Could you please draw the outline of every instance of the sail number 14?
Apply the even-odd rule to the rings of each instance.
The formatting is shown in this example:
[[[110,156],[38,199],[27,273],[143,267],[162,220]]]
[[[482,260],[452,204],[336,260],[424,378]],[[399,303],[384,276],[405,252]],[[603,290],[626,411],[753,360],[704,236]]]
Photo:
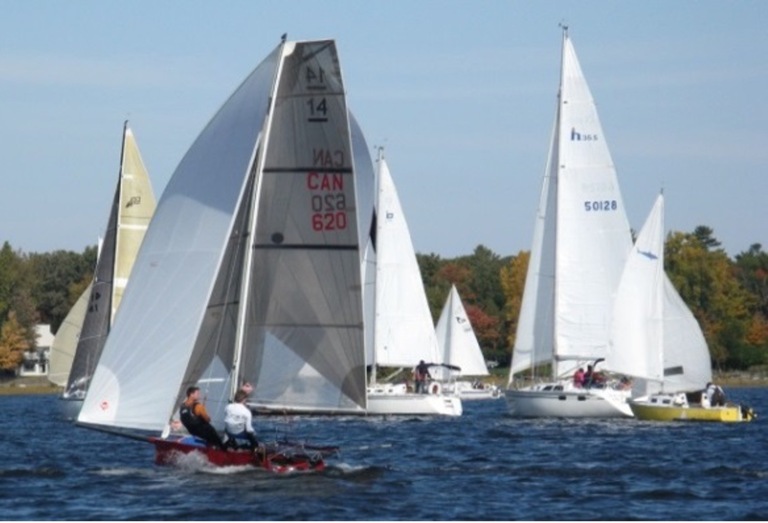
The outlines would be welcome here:
[[[618,209],[618,204],[616,200],[595,200],[591,201],[584,201],[584,207],[586,211],[612,211]]]

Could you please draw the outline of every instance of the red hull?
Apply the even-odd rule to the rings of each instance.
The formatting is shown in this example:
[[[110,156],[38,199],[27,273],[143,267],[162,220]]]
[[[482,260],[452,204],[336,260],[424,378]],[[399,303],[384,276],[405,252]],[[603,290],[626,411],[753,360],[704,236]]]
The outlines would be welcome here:
[[[236,466],[250,466],[265,469],[272,472],[281,473],[304,471],[322,471],[325,467],[323,453],[306,450],[299,446],[291,445],[269,445],[256,452],[245,450],[230,450],[226,451],[206,446],[194,438],[190,437],[171,439],[149,438],[150,442],[154,444],[156,452],[155,461],[157,465],[172,465],[176,463],[181,455],[197,452],[205,457],[211,465],[219,467]]]

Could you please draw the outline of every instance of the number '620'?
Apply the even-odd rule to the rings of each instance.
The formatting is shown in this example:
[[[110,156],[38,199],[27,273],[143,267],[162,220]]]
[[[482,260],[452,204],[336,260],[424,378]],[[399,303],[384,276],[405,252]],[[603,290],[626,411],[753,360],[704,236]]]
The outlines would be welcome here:
[[[592,201],[584,201],[584,207],[586,211],[611,211],[617,209],[618,205],[616,200],[596,200]]]

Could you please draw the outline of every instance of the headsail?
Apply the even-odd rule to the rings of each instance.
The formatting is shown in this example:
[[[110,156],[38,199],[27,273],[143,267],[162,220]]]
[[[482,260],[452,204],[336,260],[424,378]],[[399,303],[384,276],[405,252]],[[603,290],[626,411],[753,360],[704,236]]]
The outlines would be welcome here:
[[[607,356],[607,363],[613,370],[648,381],[646,393],[655,392],[662,388],[672,392],[702,389],[711,379],[711,365],[707,345],[700,327],[664,271],[664,197],[660,194],[638,236],[626,264],[616,295],[613,317],[611,347]]]
[[[365,366],[363,354],[360,267],[350,132],[337,53],[333,41],[282,43],[256,68],[215,115],[182,160],[164,192],[139,257],[112,335],[108,341],[79,422],[157,431],[166,426],[186,386],[199,383],[206,393],[208,410],[215,415],[228,400],[234,384],[247,379],[255,385],[255,400],[267,402],[319,402],[339,408],[365,406]],[[119,356],[126,346],[134,349],[130,359]],[[280,371],[280,384],[271,379]]]
[[[425,293],[424,286],[408,227],[395,185],[384,157],[380,154],[378,162],[378,179],[376,253],[375,328],[375,363],[380,366],[403,367],[411,368],[421,360],[429,362],[441,362],[433,321]]]

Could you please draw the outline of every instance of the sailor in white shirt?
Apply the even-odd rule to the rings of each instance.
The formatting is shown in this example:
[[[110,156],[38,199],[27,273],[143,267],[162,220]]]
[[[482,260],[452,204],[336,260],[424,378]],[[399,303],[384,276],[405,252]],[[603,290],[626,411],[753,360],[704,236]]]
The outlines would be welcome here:
[[[258,446],[258,443],[252,423],[252,413],[245,403],[249,393],[241,389],[235,395],[234,401],[228,405],[225,410],[225,433],[227,437],[226,443],[230,447],[237,447],[237,440],[246,440],[251,450],[255,450]]]

